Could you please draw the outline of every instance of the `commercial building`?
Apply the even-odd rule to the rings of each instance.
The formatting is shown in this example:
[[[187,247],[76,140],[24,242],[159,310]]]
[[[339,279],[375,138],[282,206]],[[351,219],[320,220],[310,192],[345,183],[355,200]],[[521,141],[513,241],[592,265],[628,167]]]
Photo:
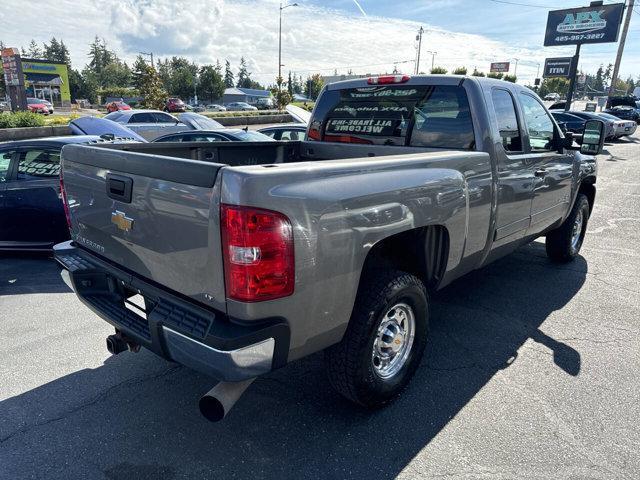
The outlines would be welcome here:
[[[56,106],[61,107],[70,107],[71,103],[71,99],[68,72],[68,66],[64,63],[38,59],[22,58],[22,67],[26,82],[25,85],[28,97],[34,97],[49,100]]]
[[[269,98],[272,96],[270,90],[263,90],[234,87],[225,89],[222,101],[225,103],[240,102],[245,102],[252,105],[257,103],[260,98]]]

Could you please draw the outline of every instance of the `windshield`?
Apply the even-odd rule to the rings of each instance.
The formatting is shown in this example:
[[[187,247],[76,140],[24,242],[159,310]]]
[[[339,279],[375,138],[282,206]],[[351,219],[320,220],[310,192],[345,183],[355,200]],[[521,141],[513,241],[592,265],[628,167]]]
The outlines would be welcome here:
[[[414,146],[468,150],[475,148],[474,135],[469,106],[465,89],[459,86],[429,85],[386,85],[325,91],[314,111],[309,134],[309,139],[335,142]]]

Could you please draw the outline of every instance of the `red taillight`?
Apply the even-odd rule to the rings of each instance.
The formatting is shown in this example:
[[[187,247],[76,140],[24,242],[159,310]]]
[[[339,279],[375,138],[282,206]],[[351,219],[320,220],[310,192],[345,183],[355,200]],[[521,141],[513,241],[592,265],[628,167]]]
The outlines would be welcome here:
[[[330,142],[344,143],[361,144],[372,144],[374,143],[370,140],[365,139],[349,135],[332,135],[326,134],[323,141]]]
[[[270,300],[291,295],[294,290],[294,252],[292,226],[287,217],[278,212],[256,208],[222,204],[221,209],[221,228],[226,290],[227,297],[238,301],[251,302]]]
[[[60,197],[62,201],[64,211],[67,224],[70,231],[71,229],[71,218],[65,189],[64,185],[63,174],[61,170],[60,175]]]
[[[397,84],[400,83],[405,83],[412,78],[408,75],[383,75],[385,76],[369,77],[367,81],[369,85]]]

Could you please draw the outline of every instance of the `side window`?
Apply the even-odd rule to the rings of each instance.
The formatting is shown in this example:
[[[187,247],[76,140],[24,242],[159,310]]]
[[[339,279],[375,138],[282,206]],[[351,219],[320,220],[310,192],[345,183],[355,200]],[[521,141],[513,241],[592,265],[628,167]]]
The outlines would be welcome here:
[[[155,121],[151,114],[147,113],[136,113],[138,114],[133,114],[130,118],[128,123],[154,123]]]
[[[273,138],[275,137],[275,134],[276,132],[272,130],[268,130],[270,131],[262,131],[261,133],[270,137]]]
[[[436,86],[428,88],[426,94],[417,104],[414,109],[415,121],[411,135],[410,145],[428,147],[471,150],[475,148],[475,140],[470,110],[466,93],[462,87],[454,86]]]
[[[529,135],[530,146],[532,152],[547,152],[553,150],[554,128],[553,122],[541,104],[533,97],[521,92],[520,96],[523,112]]]
[[[292,131],[283,131],[281,136],[281,140],[288,140],[292,141],[299,140],[299,134],[300,132],[294,130]]]
[[[7,181],[11,159],[15,151],[9,151],[5,152],[0,152],[0,183]]]
[[[155,141],[159,142],[180,142],[185,141],[185,136],[181,135],[169,135],[171,136],[164,137],[158,140]],[[190,139],[187,135],[186,140],[186,141],[190,141]]]
[[[148,114],[152,119],[148,121],[150,121],[158,123],[174,123],[176,122],[174,118],[170,115],[162,113],[153,112]]]
[[[494,89],[492,92],[492,98],[497,120],[497,125],[498,129],[504,149],[508,152],[523,152],[521,136],[514,104],[512,96],[508,91],[500,89]]]
[[[60,172],[60,151],[55,150],[35,149],[20,153],[18,168],[18,180],[36,179],[43,178],[58,177]]]

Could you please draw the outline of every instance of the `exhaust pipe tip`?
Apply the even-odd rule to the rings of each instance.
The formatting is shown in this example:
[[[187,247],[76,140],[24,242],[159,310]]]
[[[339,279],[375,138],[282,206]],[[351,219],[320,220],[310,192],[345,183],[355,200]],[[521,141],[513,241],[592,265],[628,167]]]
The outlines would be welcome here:
[[[255,379],[255,377],[239,382],[221,382],[216,385],[199,400],[199,408],[202,415],[208,420],[212,422],[218,422],[225,418],[226,416],[244,392],[251,384]]]
[[[117,334],[112,334],[114,335],[110,335],[106,338],[106,342],[107,350],[113,355],[117,355],[127,350],[128,350],[128,346],[126,342]]]
[[[202,415],[208,420],[212,422],[216,422],[221,421],[225,417],[228,412],[226,412],[223,404],[216,398],[212,396],[206,395],[199,400],[199,409]]]

